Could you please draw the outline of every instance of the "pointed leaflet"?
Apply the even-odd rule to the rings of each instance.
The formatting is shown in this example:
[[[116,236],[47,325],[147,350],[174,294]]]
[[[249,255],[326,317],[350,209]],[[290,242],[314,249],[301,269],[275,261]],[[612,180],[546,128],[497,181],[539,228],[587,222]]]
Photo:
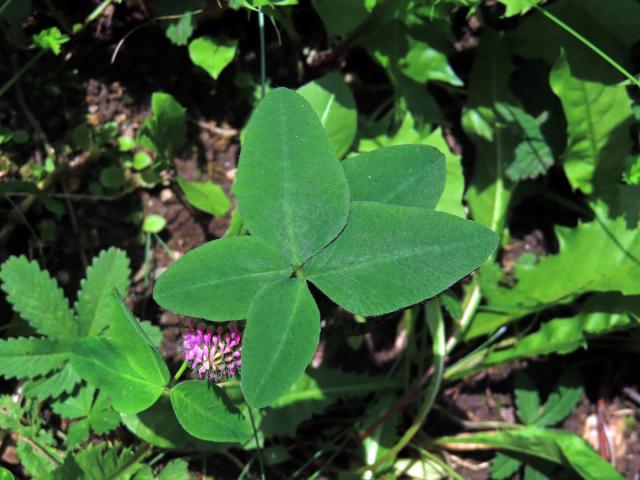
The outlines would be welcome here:
[[[460,155],[454,154],[449,147],[440,128],[436,128],[429,136],[422,140],[422,143],[436,148],[444,154],[446,166],[446,181],[444,189],[435,210],[452,214],[466,219],[466,214],[462,204],[465,183],[462,168]]]
[[[349,192],[345,175],[316,114],[306,100],[294,92],[280,87],[272,91],[261,101],[253,113],[246,129],[245,141],[242,149],[235,188],[239,210],[250,232],[279,249],[292,264],[298,265],[320,250],[336,237],[345,225],[349,210]]]
[[[180,383],[171,390],[170,397],[173,408],[180,425],[190,434],[199,439],[218,442],[242,442],[250,438],[252,431],[249,421],[239,410],[231,405],[223,390],[213,384],[203,380],[192,380]]]
[[[357,126],[357,114],[354,97],[342,76],[334,72],[314,81],[307,83],[296,91],[308,101],[320,119],[330,142],[337,156],[341,158],[347,153],[352,144],[356,134]]]
[[[109,338],[87,337],[80,339],[73,345],[71,359],[74,370],[91,385],[104,391],[112,397],[114,409],[124,413],[134,413],[146,409],[155,402],[165,388],[169,378],[169,372],[160,354],[151,346],[150,342],[124,303],[114,295],[113,299],[107,307],[111,310],[110,321]]]
[[[71,342],[51,339],[35,338],[11,338],[6,340],[0,340],[0,374],[6,378],[31,378],[48,373],[52,370],[62,365],[67,359]]]
[[[512,452],[535,456],[543,459],[572,469],[586,480],[599,480],[604,479],[619,480],[624,478],[607,461],[602,458],[581,438],[573,433],[552,429],[543,429],[532,425],[521,429],[439,438],[437,442],[441,444],[454,443],[469,443],[485,445]]]
[[[445,164],[443,155],[435,148],[419,145],[400,145],[387,147],[348,158],[343,163],[353,201],[368,201],[396,205],[420,207],[428,209],[435,209],[445,187]]]
[[[587,58],[576,53],[569,58],[563,51],[550,73],[550,83],[555,94],[560,98],[567,120],[568,146],[563,156],[564,168],[570,183],[574,189],[579,189],[588,194],[608,189],[617,184],[624,168],[624,162],[631,153],[632,144],[629,132],[633,119],[631,108],[631,102],[624,85],[608,85],[599,81],[583,79],[576,76],[574,65],[583,65]],[[588,68],[596,71],[611,68],[603,62],[596,62]]]
[[[237,320],[246,318],[249,305],[254,296],[263,286],[291,275],[291,267],[284,257],[263,241],[254,237],[229,237],[209,242],[189,252],[168,269],[158,280],[153,292],[154,300],[163,307],[180,314],[211,320]]]
[[[316,304],[304,280],[299,278],[290,278],[268,286],[259,292],[251,305],[243,338],[242,367],[242,390],[249,405],[258,408],[269,405],[286,393],[300,377],[311,360],[318,344],[320,331],[320,315]]]
[[[304,266],[304,275],[334,301],[348,310],[363,315],[380,315],[414,304],[439,293],[481,265],[496,247],[497,237],[493,232],[479,224],[444,213],[424,210],[420,208],[392,206],[370,202],[353,202],[351,215],[344,231],[336,240]]]
[[[462,122],[464,131],[470,137],[476,148],[476,159],[474,175],[467,193],[467,199],[474,219],[500,233],[503,225],[511,194],[511,184],[505,177],[505,170],[514,157],[514,151],[518,142],[516,136],[509,132],[500,122],[495,111],[496,102],[504,102],[517,106],[517,100],[509,89],[511,61],[503,40],[493,30],[485,29],[480,39],[480,46],[473,65],[470,81],[468,102],[463,114]]]
[[[104,314],[104,305],[113,295],[114,289],[124,293],[129,285],[129,259],[124,251],[112,248],[102,252],[92,261],[92,265],[88,268],[86,278],[82,282],[75,307],[77,312],[79,335],[97,335],[107,324]]]
[[[29,262],[25,257],[12,257],[1,265],[0,278],[2,282],[2,288],[7,295],[7,299],[17,313],[41,334],[54,338],[72,338],[76,336],[77,329],[69,304],[57,282],[45,271],[41,270],[35,261]]]

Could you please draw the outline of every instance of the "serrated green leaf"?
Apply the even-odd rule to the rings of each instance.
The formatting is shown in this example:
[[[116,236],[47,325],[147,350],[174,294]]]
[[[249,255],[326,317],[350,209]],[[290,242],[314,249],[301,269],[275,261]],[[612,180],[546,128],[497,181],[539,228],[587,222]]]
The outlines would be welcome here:
[[[97,445],[90,445],[75,453],[68,454],[63,465],[54,472],[53,479],[58,480],[65,480],[79,478],[87,479],[130,478],[143,466],[146,454],[134,458],[134,451],[129,448],[124,448],[119,452],[117,447],[111,446],[102,443]]]
[[[319,342],[320,326],[320,313],[304,279],[289,278],[265,287],[256,295],[249,309],[246,328],[243,335],[242,368],[241,383],[243,392],[248,404],[256,408],[267,407],[288,391],[300,377],[311,360]]]
[[[56,55],[60,55],[62,45],[70,40],[69,36],[64,34],[56,27],[51,27],[41,31],[33,37],[33,44],[44,50],[49,50]]]
[[[12,338],[0,341],[0,374],[6,378],[32,378],[46,374],[62,365],[68,359],[71,341],[39,338]]]
[[[74,446],[79,444],[89,437],[90,432],[90,428],[88,419],[84,418],[77,421],[70,426],[67,432],[67,444],[70,446]]]
[[[308,83],[299,88],[297,92],[308,101],[318,116],[332,146],[337,156],[341,158],[347,153],[355,138],[357,127],[357,114],[355,102],[353,95],[342,76],[336,73],[330,74]]]
[[[523,371],[518,371],[515,377],[514,391],[517,414],[520,420],[525,424],[533,424],[535,420],[539,415],[540,403],[540,398],[535,384],[530,375]]]
[[[511,130],[514,135],[518,137],[519,143],[516,148],[512,162],[506,167],[505,174],[513,181],[535,178],[547,172],[553,164],[553,155],[549,146],[543,136],[537,121],[525,111],[515,106],[500,102],[495,105],[496,112],[507,128]]]
[[[165,31],[166,36],[176,45],[181,46],[187,45],[188,42],[194,31],[194,24],[192,12],[186,12],[178,19],[168,24]]]
[[[254,111],[248,124],[234,191],[238,200],[239,210],[250,232],[278,248],[292,264],[299,265],[320,250],[338,235],[345,225],[349,211],[349,192],[345,175],[316,114],[306,100],[291,90],[280,88],[271,91],[259,104]]]
[[[71,367],[68,362],[62,369],[50,373],[45,376],[36,378],[31,380],[24,385],[24,393],[27,398],[34,398],[43,401],[48,398],[57,398],[63,394],[71,392],[81,379]]]
[[[534,420],[533,424],[543,427],[552,426],[560,422],[572,413],[578,403],[584,395],[584,391],[581,377],[576,369],[571,369],[563,374],[552,392],[547,399],[543,408],[539,415]]]
[[[491,462],[490,472],[492,480],[506,480],[511,478],[522,465],[520,461],[512,457],[499,453],[498,453]]]
[[[564,168],[569,181],[574,189],[579,189],[587,194],[607,190],[618,182],[624,167],[624,162],[631,152],[631,139],[628,134],[632,121],[631,103],[624,85],[611,86],[597,81],[583,79],[577,76],[575,65],[587,61],[588,57],[576,55],[569,57],[570,53],[563,51],[554,65],[550,75],[550,83],[554,92],[561,100],[567,121],[568,146],[563,155]],[[594,63],[589,66],[591,73],[597,78],[597,72],[611,68],[603,62]]]
[[[172,389],[170,394],[171,402],[177,418],[184,429],[193,436],[200,439],[217,442],[242,442],[251,437],[252,431],[249,421],[241,412],[231,405],[223,390],[213,384],[206,381],[193,380],[182,382]]]
[[[177,182],[189,203],[198,209],[217,217],[224,215],[228,212],[232,205],[221,186],[211,182],[191,182],[184,180],[181,176],[176,176]]]
[[[195,317],[221,321],[246,319],[251,300],[262,287],[275,281],[289,277],[292,272],[291,265],[276,251],[257,237],[229,237],[207,243],[187,253],[166,271],[157,281],[153,294],[155,301],[162,306],[174,312]]]
[[[187,480],[192,478],[188,470],[188,462],[182,459],[173,459],[165,465],[165,466],[159,473],[157,477],[158,480]]]
[[[226,40],[216,39],[207,36],[203,36],[190,41],[188,49],[190,58],[193,63],[206,71],[213,79],[217,79],[222,72],[232,61],[236,54],[237,44],[236,40]]]
[[[24,257],[10,257],[0,268],[0,277],[3,291],[7,294],[7,300],[12,304],[15,311],[35,329],[42,334],[54,338],[74,338],[77,333],[77,327],[67,300],[57,282],[50,277],[48,273],[40,269],[35,261],[30,262]]]
[[[55,467],[55,463],[43,453],[42,448],[34,448],[33,444],[24,440],[20,439],[17,441],[16,453],[21,465],[27,474],[33,478],[40,478],[53,471]],[[43,446],[50,447],[47,443],[38,443]],[[38,440],[42,440],[40,437]]]
[[[18,429],[20,425],[20,420],[24,414],[23,409],[16,399],[14,400],[11,395],[0,395],[0,429],[11,431]]]
[[[84,386],[77,391],[77,393],[53,404],[52,407],[55,413],[64,417],[71,419],[75,419],[88,416],[91,410],[96,390],[93,386]]]
[[[505,43],[496,32],[486,28],[480,38],[480,43],[471,74],[468,100],[463,113],[462,122],[464,131],[470,137],[476,148],[475,171],[466,195],[473,218],[497,232],[501,232],[510,200],[512,184],[505,176],[505,170],[513,160],[515,149],[518,143],[517,137],[503,126],[497,117],[495,106],[499,101],[518,106],[518,102],[510,90],[511,62]]]
[[[434,210],[445,188],[446,177],[444,156],[435,148],[419,145],[404,145],[383,148],[348,158],[342,163],[349,185],[352,201],[367,201],[395,205],[419,207]]]
[[[473,443],[491,446],[498,449],[535,456],[554,463],[570,468],[586,480],[600,480],[604,478],[614,480],[623,480],[622,475],[596,452],[581,438],[574,434],[565,431],[528,426],[522,429],[475,434],[453,437],[441,437],[437,442],[443,444],[451,442],[460,443]]]
[[[447,214],[410,207],[393,206],[370,202],[353,202],[350,219],[344,231],[336,240],[304,266],[304,275],[334,301],[348,310],[363,315],[380,315],[414,304],[439,293],[482,264],[496,246],[497,238],[494,233],[479,224]]]
[[[109,317],[105,317],[105,303],[112,299],[114,290],[125,292],[129,285],[129,277],[130,273],[129,260],[125,252],[115,248],[102,251],[93,261],[87,270],[86,277],[82,282],[75,307],[77,314],[79,336],[90,335],[98,335],[108,324]]]

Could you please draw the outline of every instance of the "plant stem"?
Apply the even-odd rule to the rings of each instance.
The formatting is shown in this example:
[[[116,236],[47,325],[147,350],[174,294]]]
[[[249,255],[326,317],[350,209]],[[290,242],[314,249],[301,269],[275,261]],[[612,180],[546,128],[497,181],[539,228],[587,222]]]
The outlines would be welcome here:
[[[417,416],[414,421],[401,438],[389,451],[383,458],[379,460],[372,466],[367,465],[359,468],[355,473],[362,474],[369,470],[373,472],[378,468],[397,456],[398,453],[407,445],[408,445],[421,428],[431,409],[441,385],[444,371],[444,358],[446,353],[444,324],[438,299],[436,298],[428,301],[426,307],[427,324],[433,340],[434,373]]]
[[[473,280],[468,294],[465,299],[463,313],[460,319],[456,324],[453,332],[446,345],[446,353],[448,356],[459,342],[469,326],[480,304],[482,296],[478,279],[476,275]]]
[[[589,48],[623,75],[639,88],[640,86],[640,81],[606,53],[594,44],[559,18],[547,10],[535,4],[534,8],[557,25],[573,36]]]
[[[263,99],[266,94],[266,50],[265,33],[265,29],[264,14],[261,8],[259,8],[258,13],[259,30],[260,52],[260,70],[261,92],[261,96]]]
[[[188,361],[184,360],[181,366],[174,376],[170,383],[171,386],[175,385],[184,373],[188,366]]]
[[[262,454],[257,431],[254,418],[251,407],[247,404],[248,411],[253,433],[255,442],[256,442],[256,447],[259,465],[261,473],[261,480],[266,480],[266,478]]]

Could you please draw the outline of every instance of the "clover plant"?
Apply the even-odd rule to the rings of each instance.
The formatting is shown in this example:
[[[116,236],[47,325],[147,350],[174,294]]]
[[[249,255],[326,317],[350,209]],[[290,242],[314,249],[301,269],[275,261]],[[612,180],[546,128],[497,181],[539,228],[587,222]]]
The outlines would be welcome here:
[[[242,348],[241,387],[247,402],[254,407],[270,406],[298,380],[314,355],[320,336],[320,313],[310,289],[309,282],[349,312],[366,316],[384,315],[436,295],[481,265],[496,247],[497,237],[491,230],[477,223],[434,210],[445,186],[445,157],[433,147],[411,145],[388,147],[339,161],[313,108],[302,96],[288,89],[280,88],[271,91],[257,106],[246,129],[235,188],[239,211],[251,235],[214,240],[187,253],[162,275],[154,288],[154,298],[160,305],[177,313],[216,322],[247,319]]]

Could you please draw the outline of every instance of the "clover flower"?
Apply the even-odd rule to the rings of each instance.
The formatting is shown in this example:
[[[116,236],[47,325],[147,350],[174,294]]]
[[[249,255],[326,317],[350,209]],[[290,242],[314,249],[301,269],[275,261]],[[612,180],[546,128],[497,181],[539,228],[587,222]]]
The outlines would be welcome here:
[[[239,373],[241,365],[242,337],[235,324],[231,322],[227,327],[219,326],[215,328],[190,323],[188,331],[183,335],[183,345],[186,361],[191,362],[190,366],[197,374],[199,378],[204,378],[219,382],[232,377]]]

